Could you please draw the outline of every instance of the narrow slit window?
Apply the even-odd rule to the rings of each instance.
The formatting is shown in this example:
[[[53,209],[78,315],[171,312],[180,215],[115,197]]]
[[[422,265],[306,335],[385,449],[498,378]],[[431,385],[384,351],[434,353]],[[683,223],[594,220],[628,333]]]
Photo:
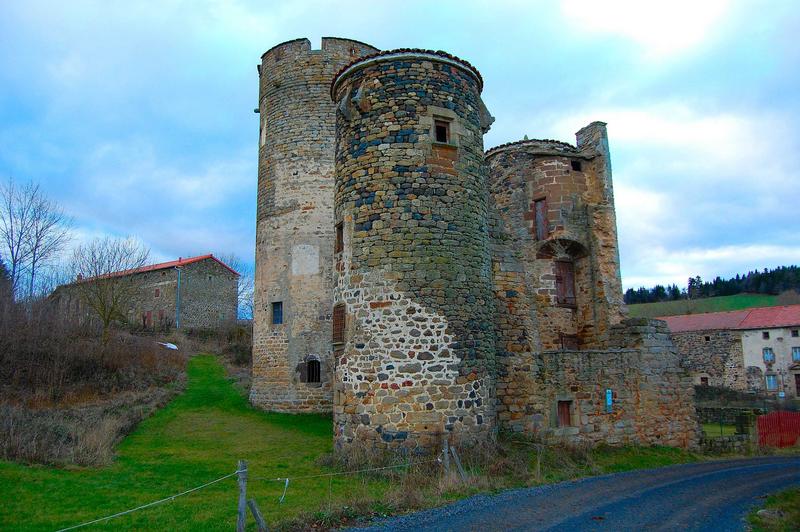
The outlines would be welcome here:
[[[533,208],[534,206],[534,227],[535,235],[537,240],[543,240],[547,239],[549,232],[547,214],[547,203],[545,197],[534,201]]]
[[[156,298],[160,297],[160,290],[161,289],[157,288],[155,290],[155,296]]]
[[[582,171],[582,165],[581,161],[575,160],[571,160],[571,168],[573,171],[580,172]]]
[[[572,401],[558,401],[557,405],[558,427],[567,427],[572,426],[571,419],[571,413]]]
[[[441,143],[450,143],[450,127],[449,122],[442,120],[434,120],[434,129],[436,142]]]
[[[344,247],[343,226],[343,222],[335,225],[335,246],[334,253],[341,253]]]
[[[332,337],[333,344],[340,344],[344,343],[345,329],[345,304],[335,304],[333,311],[333,339]]]
[[[321,368],[320,361],[316,360],[311,360],[307,362],[306,373],[307,371],[307,383],[317,383],[321,382]]]
[[[274,325],[283,324],[283,311],[282,302],[272,302],[272,324]]]

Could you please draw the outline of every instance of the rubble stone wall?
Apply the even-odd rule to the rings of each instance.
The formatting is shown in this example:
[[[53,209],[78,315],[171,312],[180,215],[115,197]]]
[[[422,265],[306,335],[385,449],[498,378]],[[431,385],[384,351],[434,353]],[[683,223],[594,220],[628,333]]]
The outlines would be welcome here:
[[[708,330],[673,333],[672,338],[675,345],[682,357],[682,365],[689,371],[692,376],[694,384],[699,385],[703,377],[708,379],[708,385],[744,391],[748,389],[740,331],[728,330]]]
[[[384,447],[430,448],[437,445],[442,432],[466,443],[492,437],[494,425],[494,345],[490,258],[488,238],[488,197],[486,169],[483,163],[482,125],[479,77],[468,67],[435,54],[403,53],[371,61],[345,72],[334,85],[337,105],[336,220],[343,223],[345,236],[334,300],[346,305],[347,322],[345,341],[338,354],[337,391],[334,406],[335,442],[340,451],[355,443]],[[448,121],[451,142],[434,143],[434,120]]]

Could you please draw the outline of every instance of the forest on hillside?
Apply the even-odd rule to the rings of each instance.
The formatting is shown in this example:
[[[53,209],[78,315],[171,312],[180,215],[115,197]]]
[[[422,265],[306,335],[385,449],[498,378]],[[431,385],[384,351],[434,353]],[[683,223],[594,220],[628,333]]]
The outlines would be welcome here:
[[[742,293],[753,293],[777,295],[791,290],[800,292],[800,267],[794,265],[756,271],[751,271],[743,275],[737,274],[734,278],[724,279],[718,276],[711,281],[703,281],[700,276],[689,278],[686,287],[680,287],[675,284],[666,286],[662,285],[657,285],[651,288],[641,287],[637,289],[628,289],[624,295],[625,304],[649,303],[665,301],[706,298],[710,297],[736,295]]]

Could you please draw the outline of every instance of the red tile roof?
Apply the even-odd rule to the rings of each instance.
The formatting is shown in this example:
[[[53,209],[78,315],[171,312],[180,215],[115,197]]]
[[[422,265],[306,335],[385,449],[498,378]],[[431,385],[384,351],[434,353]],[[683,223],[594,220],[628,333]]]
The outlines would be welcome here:
[[[666,321],[670,331],[674,333],[679,332],[725,329],[733,329],[737,327],[747,315],[749,311],[745,310],[735,311],[695,314],[660,317],[656,319]]]
[[[787,306],[765,307],[751,309],[747,317],[738,326],[739,329],[752,329],[769,328],[793,326],[800,326],[800,305],[789,305]]]
[[[800,326],[800,305],[790,305],[788,306],[762,307],[736,311],[696,314],[660,317],[658,319],[666,321],[672,333],[679,332],[726,329],[757,329]]]
[[[127,275],[147,272],[178,267],[208,259],[212,259],[237,276],[241,275],[229,266],[211,254],[205,255],[186,258],[180,258],[176,260],[155,264],[149,265],[133,270],[124,270],[104,275],[99,277],[106,278],[119,277]],[[79,279],[79,281],[88,281],[97,278],[92,276],[91,278]]]

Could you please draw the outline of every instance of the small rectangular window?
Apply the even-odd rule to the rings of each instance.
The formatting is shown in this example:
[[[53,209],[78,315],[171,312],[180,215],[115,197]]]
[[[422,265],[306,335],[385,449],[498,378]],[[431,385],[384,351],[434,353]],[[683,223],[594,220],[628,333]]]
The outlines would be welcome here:
[[[775,356],[772,348],[768,347],[764,347],[762,351],[763,355],[763,359],[765,363],[773,363],[775,360]]]
[[[571,411],[572,401],[558,401],[557,407],[558,423],[558,427],[567,427],[572,426],[571,419]]]
[[[792,329],[794,330],[791,330],[791,336],[794,337],[800,337],[800,330],[796,329]]]
[[[571,160],[571,169],[578,172],[582,171],[582,165],[581,161],[575,160]]]
[[[345,309],[345,305],[340,303],[335,305],[333,311],[333,336],[332,340],[333,344],[340,344],[344,343],[345,331],[345,320],[346,316]]]
[[[795,346],[797,347],[792,347],[792,361],[795,362],[800,362],[800,346]]]
[[[336,224],[335,229],[335,246],[334,253],[342,253],[344,246],[343,227],[343,223],[339,222],[341,223]]]
[[[442,120],[435,120],[434,125],[435,141],[441,143],[450,143],[450,127],[449,122]]]
[[[160,290],[161,289],[157,288],[155,290],[155,298],[160,297]]]
[[[710,336],[706,336],[704,337],[705,341],[705,342],[709,342],[711,340]]]
[[[770,333],[767,331],[763,331],[762,334],[762,339],[769,339],[770,337]]]
[[[772,391],[777,390],[778,386],[777,381],[777,376],[775,375],[766,375],[766,389]]]
[[[534,200],[534,229],[537,240],[543,240],[547,239],[549,232],[547,212],[547,203],[545,198]]]
[[[577,335],[561,334],[560,337],[562,350],[570,350],[574,351],[579,349],[579,340]]]
[[[272,302],[272,324],[275,325],[279,324],[283,324],[283,313],[282,302]]]
[[[709,384],[709,378],[707,377],[701,377],[700,380],[701,385],[704,386],[708,386]]]

